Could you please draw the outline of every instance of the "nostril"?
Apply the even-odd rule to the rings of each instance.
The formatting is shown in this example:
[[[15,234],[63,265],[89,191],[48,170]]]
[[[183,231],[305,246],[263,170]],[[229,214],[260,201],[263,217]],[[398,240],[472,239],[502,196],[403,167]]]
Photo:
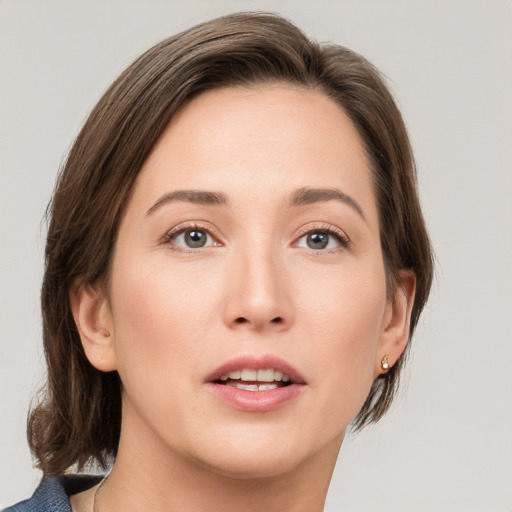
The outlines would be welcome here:
[[[235,321],[236,324],[244,324],[249,322],[249,320],[247,318],[243,317],[238,317]],[[282,317],[276,317],[271,320],[271,323],[277,324],[281,324],[284,321]]]

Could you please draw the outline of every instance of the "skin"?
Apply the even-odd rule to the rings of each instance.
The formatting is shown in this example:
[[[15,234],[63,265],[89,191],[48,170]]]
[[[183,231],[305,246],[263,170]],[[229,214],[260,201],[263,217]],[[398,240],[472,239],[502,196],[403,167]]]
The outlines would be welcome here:
[[[118,370],[123,383],[123,417],[119,452],[112,472],[98,496],[99,510],[256,510],[321,511],[344,432],[363,404],[385,353],[393,365],[406,346],[415,277],[405,270],[393,301],[387,298],[377,210],[368,160],[357,130],[341,108],[321,92],[282,85],[230,88],[207,92],[192,101],[174,117],[141,170],[118,232],[108,290],[92,285],[71,291],[72,307],[87,357],[101,371]],[[299,395],[276,410],[256,413],[237,410],[225,404],[205,388],[205,376],[236,355],[276,355],[295,367],[307,382]],[[303,187],[339,189],[360,207],[333,199],[290,207],[290,195]],[[227,204],[216,205],[177,200],[154,206],[163,195],[182,189],[221,192],[227,197]],[[328,227],[349,241],[348,245],[331,234],[326,249],[309,248],[307,233],[324,233]],[[180,228],[209,232],[206,246],[189,249]],[[94,489],[72,497],[74,510],[92,510]]]

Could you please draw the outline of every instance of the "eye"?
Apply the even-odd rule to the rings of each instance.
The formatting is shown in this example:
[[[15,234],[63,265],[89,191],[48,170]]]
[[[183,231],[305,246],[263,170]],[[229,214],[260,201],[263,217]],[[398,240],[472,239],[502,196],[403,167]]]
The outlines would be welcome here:
[[[317,251],[330,250],[343,247],[348,249],[350,243],[347,237],[330,226],[325,228],[311,230],[301,236],[295,244],[296,247],[301,247],[311,249]]]
[[[174,249],[178,250],[199,249],[201,248],[219,245],[209,232],[207,230],[200,227],[192,226],[194,227],[178,228],[170,233],[166,237],[166,243],[170,245]]]

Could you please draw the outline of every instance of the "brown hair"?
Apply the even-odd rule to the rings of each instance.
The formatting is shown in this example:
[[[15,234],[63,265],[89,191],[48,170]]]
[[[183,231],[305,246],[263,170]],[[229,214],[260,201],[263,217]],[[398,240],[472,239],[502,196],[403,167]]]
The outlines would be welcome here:
[[[389,292],[396,288],[399,269],[411,269],[416,276],[416,293],[412,310],[410,336],[414,330],[429,293],[432,277],[432,254],[418,199],[413,157],[403,120],[378,71],[360,55],[335,44],[321,45],[311,41],[295,26],[276,14],[240,13],[209,21],[161,42],[142,55],[112,84],[91,113],[76,140],[58,179],[54,195],[48,211],[49,223],[42,294],[43,336],[48,373],[43,399],[29,416],[28,427],[29,444],[39,466],[46,475],[62,473],[76,463],[79,471],[87,462],[95,461],[104,466],[116,453],[121,425],[121,382],[116,372],[104,373],[94,369],[85,356],[70,308],[69,290],[78,277],[84,284],[106,280],[121,216],[142,165],[172,117],[185,103],[204,91],[226,86],[249,86],[261,83],[284,82],[321,91],[342,106],[355,125],[364,143],[371,162],[380,221],[380,232]],[[384,377],[375,380],[369,396],[354,422],[356,429],[379,419],[389,407],[396,390],[403,361],[403,355]]]

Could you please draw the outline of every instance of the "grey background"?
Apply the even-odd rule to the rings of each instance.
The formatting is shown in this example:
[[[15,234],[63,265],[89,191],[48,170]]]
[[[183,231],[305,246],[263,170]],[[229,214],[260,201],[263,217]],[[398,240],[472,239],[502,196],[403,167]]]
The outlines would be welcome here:
[[[208,18],[236,10],[274,10],[286,15],[319,40],[342,43],[364,54],[386,74],[406,118],[417,156],[422,202],[438,257],[437,278],[430,303],[417,332],[403,393],[388,416],[377,425],[345,441],[328,498],[327,511],[512,511],[512,502],[512,110],[512,3],[504,0],[258,1],[98,1],[2,0],[0,8],[0,507],[29,496],[40,475],[32,467],[25,439],[26,409],[43,376],[38,296],[41,277],[45,230],[41,221],[60,163],[86,116],[105,88],[138,54],[157,41]]]

